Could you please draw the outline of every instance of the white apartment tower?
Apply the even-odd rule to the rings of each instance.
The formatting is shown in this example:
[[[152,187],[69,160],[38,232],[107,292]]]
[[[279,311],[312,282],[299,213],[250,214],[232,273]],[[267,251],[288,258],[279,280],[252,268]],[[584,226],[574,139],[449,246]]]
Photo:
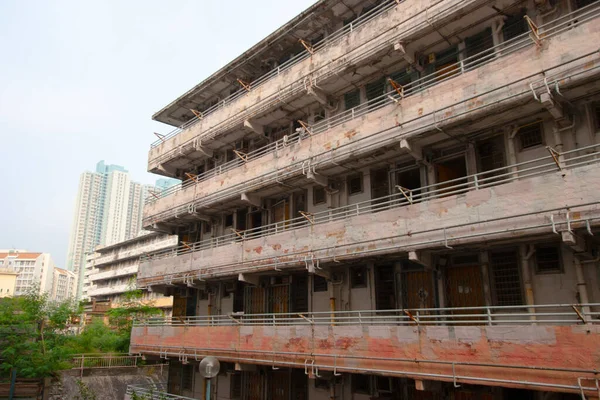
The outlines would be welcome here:
[[[67,269],[76,273],[78,280],[77,298],[81,297],[81,287],[84,280],[85,258],[86,252],[92,252],[96,246],[101,245],[105,246],[121,242],[136,236],[141,229],[142,211],[146,195],[154,186],[132,182],[129,173],[123,166],[115,165],[107,165],[101,160],[96,166],[96,172],[85,172],[81,174],[79,188],[77,195],[67,258]],[[170,180],[171,185],[178,182],[175,180]]]
[[[0,267],[11,268],[18,273],[15,286],[14,295],[18,296],[26,294],[34,285],[39,285],[39,293],[52,292],[53,277],[55,266],[49,253],[31,252],[20,249],[9,249],[0,251]]]

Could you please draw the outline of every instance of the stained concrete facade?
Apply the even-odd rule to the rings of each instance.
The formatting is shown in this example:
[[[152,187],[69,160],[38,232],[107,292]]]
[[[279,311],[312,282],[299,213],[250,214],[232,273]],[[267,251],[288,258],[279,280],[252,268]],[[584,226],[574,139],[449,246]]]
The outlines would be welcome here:
[[[140,322],[133,328],[131,351],[172,360],[168,392],[201,399],[206,389],[196,366],[201,357],[214,355],[224,363],[212,392],[218,399],[380,399],[445,398],[485,399],[562,397],[576,394],[597,395],[595,371],[600,360],[597,326],[600,295],[597,234],[600,223],[598,157],[600,122],[600,55],[600,3],[593,1],[348,1],[322,0],[226,67],[155,114],[154,119],[177,127],[151,146],[148,170],[183,180],[183,184],[146,201],[143,227],[178,236],[179,247],[142,256],[137,286],[174,296],[173,319]]]

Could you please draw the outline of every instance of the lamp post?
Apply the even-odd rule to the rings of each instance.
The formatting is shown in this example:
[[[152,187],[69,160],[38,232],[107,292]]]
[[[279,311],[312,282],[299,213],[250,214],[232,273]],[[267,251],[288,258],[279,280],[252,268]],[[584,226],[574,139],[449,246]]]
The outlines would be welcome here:
[[[217,358],[209,356],[202,359],[199,365],[199,372],[201,376],[205,378],[207,382],[206,389],[206,400],[210,400],[211,388],[211,378],[215,377],[219,372],[220,368],[220,364]]]

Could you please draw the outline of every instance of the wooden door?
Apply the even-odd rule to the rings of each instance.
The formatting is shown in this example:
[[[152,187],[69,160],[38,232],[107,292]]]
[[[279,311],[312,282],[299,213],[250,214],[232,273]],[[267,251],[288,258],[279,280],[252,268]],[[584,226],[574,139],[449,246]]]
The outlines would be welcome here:
[[[441,194],[458,190],[466,190],[466,186],[464,185],[459,188],[455,186],[467,183],[466,179],[458,179],[461,178],[466,177],[467,173],[466,168],[466,161],[464,156],[453,159],[437,163],[436,162],[437,188],[437,194]]]
[[[450,267],[446,269],[446,307],[474,307],[485,306],[485,302],[481,272],[481,268],[478,264],[470,266]],[[455,313],[479,313],[482,311],[474,310],[467,310],[463,311],[458,311]]]
[[[272,371],[270,382],[270,393],[269,400],[290,400],[290,371],[286,369],[284,370],[276,370]]]
[[[415,309],[416,308],[433,308],[435,304],[434,302],[435,298],[434,294],[433,275],[431,271],[419,270],[421,271],[407,271],[402,274],[403,300],[403,308]]]
[[[289,311],[290,296],[289,295],[289,285],[278,285],[270,288],[270,304],[272,313],[288,313]]]
[[[173,301],[172,316],[175,317],[186,317],[187,299],[186,297],[177,296],[173,296]]]

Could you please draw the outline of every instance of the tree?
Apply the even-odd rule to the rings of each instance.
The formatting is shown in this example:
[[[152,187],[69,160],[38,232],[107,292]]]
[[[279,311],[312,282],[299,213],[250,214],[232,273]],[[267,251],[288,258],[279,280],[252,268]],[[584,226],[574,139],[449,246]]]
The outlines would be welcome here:
[[[122,337],[123,341],[121,344],[122,351],[128,351],[130,342],[131,332],[134,320],[141,320],[162,314],[162,310],[154,306],[152,302],[143,301],[143,292],[133,287],[135,282],[131,280],[129,290],[123,296],[124,300],[119,307],[114,308],[108,311],[109,323],[112,328]]]
[[[67,340],[67,328],[70,320],[76,308],[72,301],[67,301],[55,303],[49,301],[47,294],[39,294],[37,288],[32,288],[25,296],[0,299],[0,375],[8,376],[11,370],[16,369],[18,376],[26,378],[38,378],[52,376],[56,371],[70,367],[66,361],[70,354],[65,344]]]

